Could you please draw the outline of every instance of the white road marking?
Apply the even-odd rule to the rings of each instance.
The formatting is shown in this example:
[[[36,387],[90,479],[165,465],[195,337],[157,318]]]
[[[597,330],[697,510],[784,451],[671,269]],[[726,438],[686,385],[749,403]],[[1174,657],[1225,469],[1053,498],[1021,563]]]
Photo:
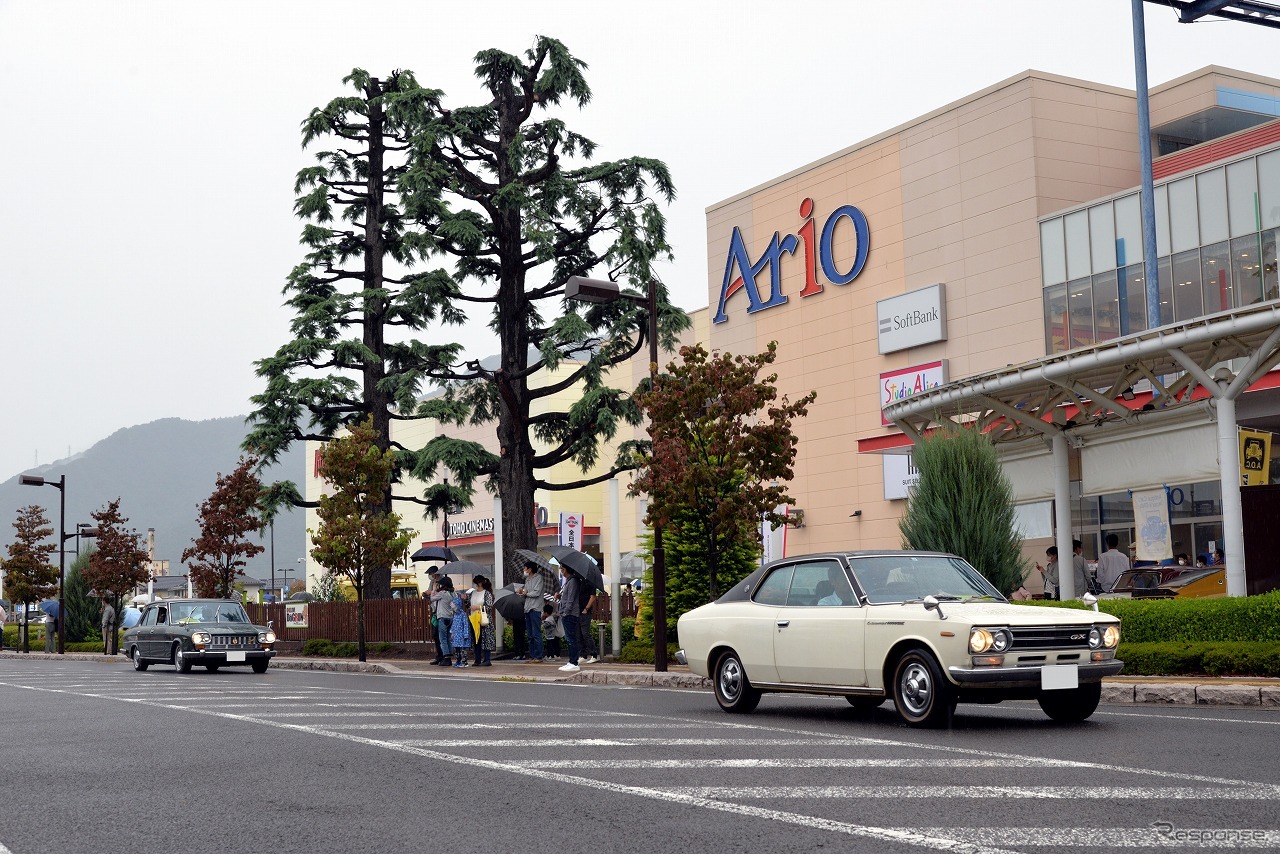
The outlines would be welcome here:
[[[1280,847],[1280,831],[1248,828],[1180,828],[1167,823],[1146,828],[1040,827],[983,828],[917,828],[922,833],[940,833],[981,846],[1024,846],[1047,847],[1053,850],[1066,847],[1147,848],[1175,848],[1275,849]]]
[[[885,799],[958,798],[989,799],[993,798],[1049,800],[1066,799],[1078,801],[1153,800],[1272,800],[1280,796],[1280,787],[1271,786],[1224,788],[1198,787],[1032,786],[801,786],[779,787],[725,786],[675,787],[664,790],[700,798],[723,799]]]
[[[437,747],[443,749],[451,749],[457,747],[517,747],[523,745],[534,747],[646,746],[697,746],[720,747],[755,746],[817,746],[811,738],[801,739],[766,738],[755,739],[745,738],[726,739],[710,738],[665,738],[619,737],[602,739],[485,739],[461,740],[449,739],[446,744],[438,740],[396,740],[390,743],[413,747]],[[869,746],[866,740],[849,738],[832,738],[819,746]]]
[[[816,759],[811,758],[785,758],[781,759],[673,759],[575,760],[553,759],[513,760],[512,764],[528,767],[578,769],[744,769],[767,768],[957,768],[1072,768],[1078,765],[1075,761],[1028,758],[1020,763],[1007,760],[926,758],[920,759],[853,758]]]
[[[437,718],[465,719],[458,722],[468,727],[495,730],[568,729],[582,731],[593,731],[605,729],[621,729],[636,730],[646,728],[633,722],[592,721],[588,724],[559,720],[552,722],[544,722],[522,715],[520,720],[491,723],[473,720],[474,718],[497,717],[509,719],[515,716],[510,712],[486,712],[461,715],[450,713],[426,713],[419,715],[400,713],[406,717],[429,717],[433,720],[417,722],[411,721],[363,724],[335,723],[326,727],[333,730],[354,731],[363,730],[426,729],[440,728],[441,724]],[[698,727],[684,727],[683,729],[703,728],[714,729],[724,729],[729,725],[720,723],[708,723]],[[292,716],[268,714],[272,718]]]

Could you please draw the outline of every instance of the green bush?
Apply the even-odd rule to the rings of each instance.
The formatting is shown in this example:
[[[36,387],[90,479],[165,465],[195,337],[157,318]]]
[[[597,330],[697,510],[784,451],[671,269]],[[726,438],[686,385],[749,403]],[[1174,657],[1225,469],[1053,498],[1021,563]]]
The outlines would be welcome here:
[[[333,655],[337,657],[354,657],[358,655],[359,648],[357,642],[342,642],[333,645]]]
[[[1138,676],[1187,675],[1280,677],[1280,642],[1178,642],[1134,643],[1122,642],[1116,656],[1125,662],[1123,674]]]
[[[327,639],[314,638],[305,641],[302,650],[302,655],[307,656],[330,657],[334,657],[334,646],[332,642]]]
[[[619,661],[623,663],[654,664],[654,645],[652,641],[646,641],[637,639],[624,644],[620,653]],[[675,662],[675,655],[679,648],[679,643],[669,643],[668,648],[668,661]]]
[[[1280,590],[1260,595],[1239,597],[1183,599],[1105,599],[1098,602],[1099,611],[1120,617],[1122,624],[1122,641],[1129,643],[1159,643],[1173,641],[1194,642],[1246,642],[1259,641],[1280,642]],[[1028,604],[1038,607],[1064,607],[1082,609],[1087,607],[1080,601],[1055,602],[1038,600]]]

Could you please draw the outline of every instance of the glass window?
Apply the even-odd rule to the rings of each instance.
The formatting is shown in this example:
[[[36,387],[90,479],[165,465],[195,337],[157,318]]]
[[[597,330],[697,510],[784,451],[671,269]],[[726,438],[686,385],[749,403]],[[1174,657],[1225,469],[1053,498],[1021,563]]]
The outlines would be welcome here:
[[[1257,160],[1257,174],[1260,198],[1260,216],[1262,229],[1280,226],[1280,150],[1260,156]]]
[[[1043,285],[1057,284],[1066,281],[1066,261],[1062,219],[1056,218],[1040,224]]]
[[[753,598],[759,604],[780,606],[785,605],[793,573],[793,566],[787,565],[778,568],[770,573],[760,584]]]
[[[1145,282],[1145,267],[1140,263],[1125,268],[1120,282],[1119,303],[1122,335],[1146,330],[1147,326]]]
[[[1190,502],[1190,514],[1195,517],[1205,517],[1218,516],[1222,515],[1221,494],[1221,483],[1214,481],[1208,481],[1190,485],[1190,489],[1186,493],[1186,500]]]
[[[1140,262],[1144,259],[1142,233],[1140,196],[1135,194],[1118,199],[1114,202],[1116,241],[1117,267]]]
[[[1090,280],[1082,279],[1068,284],[1069,338],[1068,350],[1088,346],[1094,344],[1093,307]]]
[[[1088,210],[1092,262],[1095,272],[1109,270],[1116,267],[1116,253],[1115,230],[1111,203],[1094,206]]]
[[[857,604],[843,567],[833,561],[818,561],[796,565],[787,603],[788,607],[803,606],[836,606]]]
[[[1154,188],[1156,237],[1157,251],[1157,257],[1163,257],[1170,254],[1170,232],[1169,209],[1167,188],[1164,184]]]
[[[1256,165],[1254,157],[1230,164],[1226,168],[1226,176],[1228,195],[1230,233],[1232,237],[1239,237],[1262,229],[1258,217],[1258,203]]]
[[[1198,251],[1192,250],[1187,252],[1180,253],[1172,257],[1173,294],[1173,320],[1180,322],[1198,317],[1204,313],[1201,295],[1201,271]]]
[[[1229,244],[1225,241],[1201,248],[1201,254],[1204,314],[1212,314],[1233,308],[1235,304],[1233,297],[1233,287],[1230,269],[1231,263]]]
[[[1237,306],[1245,306],[1257,303],[1261,300],[1262,284],[1259,235],[1255,233],[1234,239],[1230,243],[1233,289],[1233,293]]]
[[[1044,290],[1044,308],[1046,340],[1046,352],[1050,354],[1062,352],[1067,349],[1066,285],[1058,285]]]
[[[1067,263],[1067,274],[1069,279],[1074,279],[1091,274],[1090,249],[1087,211],[1083,210],[1068,214],[1063,218],[1064,222]]]
[[[1112,526],[1134,522],[1132,499],[1128,492],[1119,492],[1100,495],[1101,511],[1101,524]]]
[[[1170,222],[1171,250],[1176,253],[1194,249],[1200,245],[1198,223],[1195,180],[1192,176],[1172,182],[1168,185],[1168,203]]]
[[[1263,300],[1271,300],[1280,298],[1280,286],[1277,279],[1277,239],[1280,235],[1280,230],[1272,230],[1261,233],[1262,250],[1262,262]]]
[[[1121,321],[1117,287],[1117,271],[1112,271],[1096,275],[1092,279],[1094,310],[1095,338],[1097,343],[1102,343],[1121,336]]]
[[[1228,239],[1227,208],[1227,195],[1225,169],[1218,168],[1207,171],[1196,176],[1196,186],[1198,201],[1200,239],[1202,244],[1216,243]]]
[[[141,625],[150,626],[155,625],[159,608],[148,608],[141,621]]]
[[[1159,292],[1160,297],[1159,320],[1161,326],[1174,322],[1173,300],[1172,269],[1170,257],[1158,258]]]

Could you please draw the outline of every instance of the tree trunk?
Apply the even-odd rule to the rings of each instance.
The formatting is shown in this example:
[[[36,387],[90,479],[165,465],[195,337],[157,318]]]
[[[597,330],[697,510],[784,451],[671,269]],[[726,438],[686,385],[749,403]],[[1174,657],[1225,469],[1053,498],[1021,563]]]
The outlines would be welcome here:
[[[363,589],[364,585],[362,584],[356,587],[357,603],[357,631],[358,659],[361,663],[366,661],[365,618]]]

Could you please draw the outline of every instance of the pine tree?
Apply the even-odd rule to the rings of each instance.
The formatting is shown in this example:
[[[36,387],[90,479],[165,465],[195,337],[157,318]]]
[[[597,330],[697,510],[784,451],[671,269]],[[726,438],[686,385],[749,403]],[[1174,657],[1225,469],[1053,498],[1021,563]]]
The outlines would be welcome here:
[[[90,596],[83,574],[89,564],[92,547],[75,558],[67,574],[64,601],[66,612],[66,641],[78,643],[86,641],[100,632],[102,607],[101,601]]]

